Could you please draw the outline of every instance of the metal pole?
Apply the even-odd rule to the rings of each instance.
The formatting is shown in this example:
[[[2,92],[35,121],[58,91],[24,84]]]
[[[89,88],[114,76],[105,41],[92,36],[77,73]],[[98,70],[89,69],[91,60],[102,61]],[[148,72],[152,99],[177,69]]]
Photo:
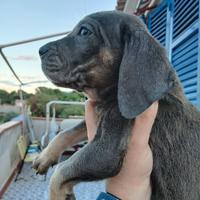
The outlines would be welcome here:
[[[66,35],[70,33],[70,31],[66,31],[68,32],[65,32],[54,34],[49,35],[35,38],[25,40],[12,43],[11,43],[0,45],[0,53],[6,63],[12,72],[13,74],[20,84],[20,85],[24,85],[24,84],[17,75],[13,69],[7,58],[3,52],[2,49],[5,48],[19,45],[32,42],[41,40],[50,38],[59,36]]]
[[[22,134],[25,135],[25,129],[26,125],[24,124],[26,124],[26,120],[25,107],[24,103],[23,92],[20,84],[19,89],[19,95],[21,103],[21,110],[22,108],[21,112],[23,123],[22,128],[23,126],[22,130]]]
[[[22,86],[23,84],[23,83],[17,75],[13,69],[7,58],[1,49],[0,48],[0,53],[2,57],[12,72],[15,77],[19,82]]]
[[[46,80],[43,80],[45,81],[35,81],[27,82],[23,83],[23,87],[24,86],[32,84],[42,83],[46,83],[50,81]]]
[[[19,45],[32,42],[46,39],[59,36],[66,35],[70,33],[70,31],[66,31],[68,32],[65,32],[54,34],[49,35],[45,36],[43,36],[35,38],[24,40],[12,43],[4,44],[0,45],[0,49],[1,49],[5,48]]]
[[[53,100],[55,101],[51,101],[46,104],[46,129],[44,135],[42,137],[41,142],[42,148],[44,148],[48,145],[49,141],[49,134],[50,118],[50,107],[53,105],[59,104],[60,105],[83,105],[84,107],[85,103],[86,102],[81,102],[65,101],[61,101]]]

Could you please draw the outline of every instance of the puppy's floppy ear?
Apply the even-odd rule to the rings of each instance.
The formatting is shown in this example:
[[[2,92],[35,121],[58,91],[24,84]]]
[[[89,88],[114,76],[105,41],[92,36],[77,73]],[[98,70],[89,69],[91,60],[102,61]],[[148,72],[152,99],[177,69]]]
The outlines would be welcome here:
[[[174,80],[174,73],[170,65],[166,55],[165,51],[151,35],[145,30],[141,30],[133,31],[129,30],[128,34],[124,33],[124,52],[121,63],[119,71],[118,92],[118,103],[120,111],[123,116],[128,119],[132,119],[149,107],[154,101],[158,100],[173,86]]]

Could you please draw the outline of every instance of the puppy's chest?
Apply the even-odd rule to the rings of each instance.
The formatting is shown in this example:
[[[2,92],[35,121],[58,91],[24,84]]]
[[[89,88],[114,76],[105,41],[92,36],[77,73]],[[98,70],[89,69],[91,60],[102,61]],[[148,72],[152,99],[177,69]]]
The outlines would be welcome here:
[[[104,105],[106,104],[99,104],[96,108],[96,112],[98,117],[97,120],[98,129],[101,129],[102,134],[104,132],[106,132],[108,134],[113,134],[117,136],[118,137],[117,135],[124,135],[124,136],[130,132],[130,127],[133,125],[132,120],[125,119],[121,114],[117,105],[117,104],[112,103],[114,104],[109,105],[111,104]]]

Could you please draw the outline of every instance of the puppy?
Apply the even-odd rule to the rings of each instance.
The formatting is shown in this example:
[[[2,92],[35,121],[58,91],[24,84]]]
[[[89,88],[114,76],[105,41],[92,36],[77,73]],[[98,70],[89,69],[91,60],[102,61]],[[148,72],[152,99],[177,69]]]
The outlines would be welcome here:
[[[97,131],[94,140],[67,160],[59,164],[50,181],[50,200],[75,199],[73,192],[73,185],[81,181],[89,181],[98,180],[114,176],[120,171],[127,148],[129,138],[134,118],[141,113],[155,101],[159,99],[159,110],[151,134],[149,143],[153,153],[153,169],[151,177],[152,191],[151,200],[200,200],[200,176],[199,172],[200,166],[200,112],[185,98],[176,74],[170,64],[164,50],[160,45],[148,32],[145,26],[137,17],[117,11],[94,13],[84,18],[74,29],[71,33],[62,39],[47,44],[40,49],[43,70],[47,77],[56,85],[85,92],[90,98],[97,102],[96,111],[98,117],[97,124]],[[85,121],[68,131],[61,132],[48,146],[34,162],[34,166],[39,173],[45,173],[49,166],[55,163],[64,149],[86,137]]]

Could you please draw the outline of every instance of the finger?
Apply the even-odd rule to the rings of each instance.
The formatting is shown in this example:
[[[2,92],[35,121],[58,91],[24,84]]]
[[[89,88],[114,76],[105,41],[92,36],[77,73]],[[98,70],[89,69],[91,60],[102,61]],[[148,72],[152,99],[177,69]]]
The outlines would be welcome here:
[[[138,120],[144,120],[147,124],[147,122],[149,123],[153,123],[156,117],[158,109],[158,103],[157,101],[155,102],[142,113],[135,118]]]
[[[134,125],[132,131],[132,137],[131,141],[135,144],[133,145],[148,145],[150,135],[151,131],[153,125],[157,114],[158,108],[158,102],[154,102],[151,106],[138,116],[136,118],[134,122]]]
[[[96,131],[96,120],[95,105],[96,105],[95,102],[91,101],[92,100],[87,100],[85,106],[85,116],[87,131],[89,141],[90,141],[94,138]]]

